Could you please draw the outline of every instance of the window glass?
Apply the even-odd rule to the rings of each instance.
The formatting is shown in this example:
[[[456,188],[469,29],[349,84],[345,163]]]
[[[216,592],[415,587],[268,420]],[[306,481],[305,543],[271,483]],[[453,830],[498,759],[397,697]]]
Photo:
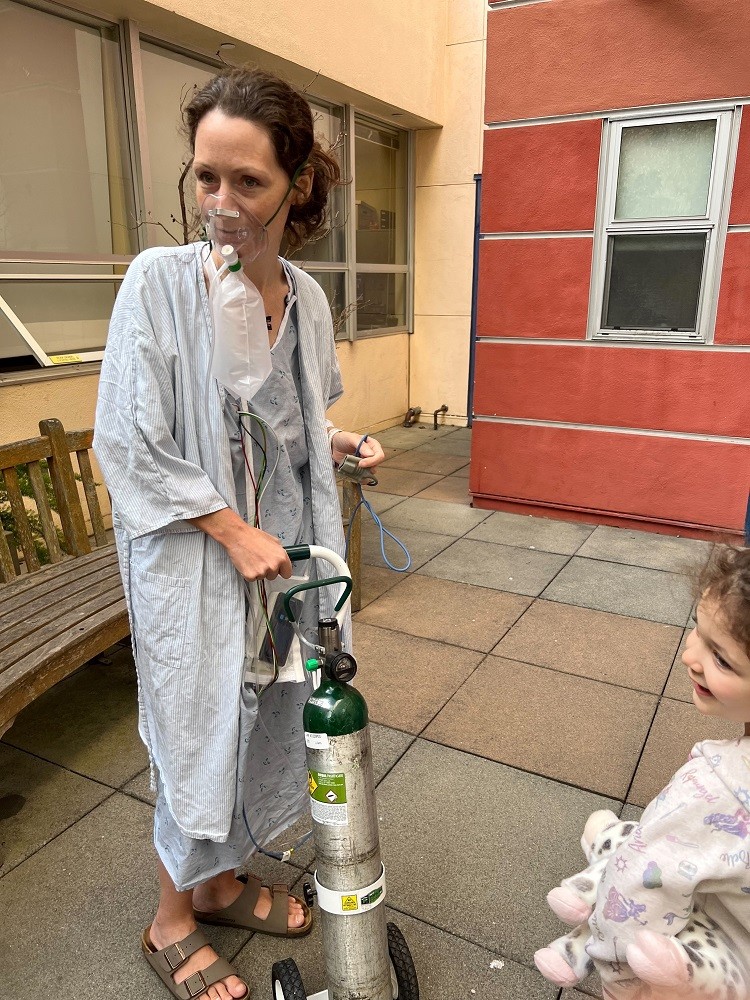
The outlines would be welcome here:
[[[132,192],[116,30],[91,28],[5,0],[0,6],[0,245],[0,250],[85,255],[130,254],[135,248]]]
[[[358,331],[368,331],[377,329],[406,328],[406,273],[377,273],[365,272],[358,273],[356,282],[357,294],[356,327]]]
[[[187,231],[183,230],[179,188],[180,176],[190,157],[187,141],[180,131],[182,109],[190,100],[194,92],[204,86],[218,71],[214,68],[163,48],[144,42],[141,47],[141,55],[153,209],[151,218],[145,221],[147,245],[153,246],[183,244],[200,238],[200,222],[194,197],[195,185],[192,172],[188,172],[183,185]]]
[[[706,215],[716,129],[716,119],[622,127],[615,219],[633,219],[702,216]]]
[[[108,326],[119,284],[117,281],[78,281],[0,281],[0,294],[48,356],[67,355],[104,350]],[[6,331],[1,343],[4,356],[11,357],[27,350],[25,343],[17,332]]]
[[[355,199],[356,221],[356,255],[358,263],[383,264],[407,264],[407,133],[358,119],[355,126]]]
[[[314,237],[302,247],[287,254],[296,264],[303,264],[309,261],[324,261],[334,263],[344,263],[346,259],[346,202],[345,187],[339,186],[333,189],[329,197],[327,221],[322,232]],[[313,116],[315,135],[324,150],[330,153],[338,162],[341,171],[342,181],[346,179],[345,173],[344,142],[344,127],[343,108],[329,107],[310,102]]]
[[[605,312],[603,326],[609,329],[676,330],[695,331],[706,244],[706,234],[662,234],[610,236],[608,242],[608,288],[605,292]]]
[[[347,324],[347,317],[352,311],[351,307],[347,308],[346,295],[346,277],[344,273],[331,271],[319,272],[310,271],[311,276],[320,284],[324,291],[330,307],[336,339],[346,339],[348,335]]]

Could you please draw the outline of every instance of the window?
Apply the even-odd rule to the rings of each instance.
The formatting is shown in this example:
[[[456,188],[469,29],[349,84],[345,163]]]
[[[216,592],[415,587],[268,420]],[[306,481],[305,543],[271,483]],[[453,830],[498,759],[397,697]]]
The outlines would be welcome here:
[[[179,127],[180,109],[188,103],[194,93],[205,85],[216,73],[217,69],[167,49],[145,42],[141,42],[141,65],[149,172],[149,186],[145,194],[146,211],[142,227],[145,231],[142,237],[145,247],[180,244],[200,238],[200,221],[194,196],[195,184],[192,172],[187,172],[182,186],[185,209],[184,231],[180,192],[180,177],[189,161],[189,150]]]
[[[3,137],[0,171],[0,367],[10,369],[101,358],[110,310],[124,270],[115,262],[128,260],[136,247],[132,230],[133,198],[116,28],[68,20],[8,1],[0,8],[0,133]]]
[[[408,231],[408,133],[356,116],[354,136],[355,178],[356,329],[360,332],[407,329]]]
[[[717,295],[719,247],[725,223],[722,219],[733,114],[729,111],[608,122],[604,145],[605,184],[600,196],[600,225],[595,247],[589,335],[596,339],[695,342],[710,342]]]
[[[197,240],[200,229],[191,172],[179,184],[189,156],[180,126],[180,109],[220,68],[222,63],[141,35],[135,22],[114,23],[45,1],[43,10],[19,0],[1,0],[0,11],[0,372],[16,371],[101,360],[116,293],[132,257],[145,248]],[[344,184],[332,192],[327,230],[288,255],[320,283],[330,304],[338,340],[408,330],[411,306],[410,133],[359,115],[352,109],[309,97],[318,141],[338,159]]]

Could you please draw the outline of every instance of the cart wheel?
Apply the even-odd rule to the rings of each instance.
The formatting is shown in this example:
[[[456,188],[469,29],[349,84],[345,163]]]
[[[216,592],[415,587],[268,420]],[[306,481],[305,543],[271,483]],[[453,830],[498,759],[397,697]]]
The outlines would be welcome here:
[[[392,923],[387,923],[387,935],[389,955],[391,963],[391,975],[393,986],[393,1000],[419,1000],[419,987],[414,963],[404,936],[396,925]]]
[[[274,963],[272,967],[272,978],[273,1000],[308,1000],[303,984],[298,968],[293,959],[286,959]]]

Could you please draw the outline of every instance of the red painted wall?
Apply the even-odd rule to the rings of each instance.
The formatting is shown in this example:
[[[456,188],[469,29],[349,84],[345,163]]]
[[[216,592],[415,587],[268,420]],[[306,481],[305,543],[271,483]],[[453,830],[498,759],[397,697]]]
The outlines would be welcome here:
[[[481,217],[483,233],[579,230],[591,230],[594,225],[601,132],[601,121],[586,121],[489,131],[485,134]]]
[[[715,330],[715,342],[725,344],[750,344],[750,233],[727,233]],[[750,437],[750,425],[745,432]],[[750,388],[746,388],[745,392],[750,394]]]
[[[750,431],[750,353],[736,354],[712,351],[612,347],[597,344],[586,347],[487,343],[477,344],[476,364],[482,375],[475,390],[475,410],[482,415],[701,434],[745,438]],[[750,447],[744,474],[750,478]]]
[[[504,499],[592,512],[584,519],[596,522],[595,512],[683,524],[734,530],[743,522],[748,486],[748,448],[740,445],[570,429],[478,422],[473,424],[470,490],[483,506],[481,498]]]
[[[485,117],[490,122],[690,101],[750,95],[750,60],[747,53],[750,36],[750,4],[745,0],[552,0],[542,3],[489,11],[488,24]]]
[[[486,240],[480,242],[479,265],[479,285],[481,292],[478,303],[477,330],[479,336],[535,337],[575,339],[586,339],[586,330],[593,240],[589,238]]]
[[[705,441],[679,436],[687,434],[750,440],[750,352],[708,350],[697,344],[674,348],[564,344],[586,339],[593,237],[565,237],[566,232],[594,231],[603,115],[614,109],[750,95],[750,3],[742,0],[553,0],[489,11],[485,120],[496,123],[594,112],[597,117],[576,121],[520,124],[485,132],[481,232],[501,237],[480,242],[474,429],[470,487],[479,506],[519,504],[525,511],[553,507],[587,519],[636,519],[681,530],[741,530],[750,479],[750,445],[725,441]],[[728,232],[718,299],[715,344],[729,346],[750,345],[750,233]],[[730,225],[750,225],[750,110],[744,112],[730,204]],[[502,239],[502,233],[560,233],[559,237]],[[550,422],[553,426],[498,423],[481,417]],[[502,343],[510,337],[527,343]]]

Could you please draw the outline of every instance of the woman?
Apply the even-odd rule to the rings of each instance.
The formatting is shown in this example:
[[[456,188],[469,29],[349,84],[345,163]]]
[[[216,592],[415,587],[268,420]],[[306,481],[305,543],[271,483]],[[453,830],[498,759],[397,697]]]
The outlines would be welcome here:
[[[344,551],[333,465],[358,450],[363,467],[374,467],[385,458],[378,441],[332,427],[324,411],[342,395],[329,307],[315,280],[278,257],[282,240],[298,246],[324,225],[328,192],[339,180],[338,164],[315,142],[308,103],[281,80],[262,72],[236,69],[220,74],[196,94],[184,112],[199,207],[231,242],[237,217],[250,232],[245,245],[234,239],[244,275],[261,295],[271,353],[270,374],[248,403],[212,378],[216,307],[207,292],[224,260],[208,243],[146,251],[131,264],[116,303],[100,383],[95,449],[112,497],[114,526],[129,609],[139,684],[140,732],[149,750],[157,791],[155,842],[161,891],[157,913],[142,938],[143,953],[172,995],[187,1000],[226,1000],[247,996],[247,986],[210,947],[196,920],[295,936],[309,932],[312,917],[304,903],[275,886],[271,892],[251,876],[246,886],[234,876],[255,850],[290,826],[307,808],[301,710],[309,691],[304,684],[276,683],[262,693],[245,682],[248,606],[245,582],[291,576],[291,565],[282,545],[305,541]],[[321,590],[318,607],[306,607],[307,622],[332,613],[332,596]],[[253,495],[258,470],[276,465],[259,505]],[[206,206],[230,206],[218,214]]]

